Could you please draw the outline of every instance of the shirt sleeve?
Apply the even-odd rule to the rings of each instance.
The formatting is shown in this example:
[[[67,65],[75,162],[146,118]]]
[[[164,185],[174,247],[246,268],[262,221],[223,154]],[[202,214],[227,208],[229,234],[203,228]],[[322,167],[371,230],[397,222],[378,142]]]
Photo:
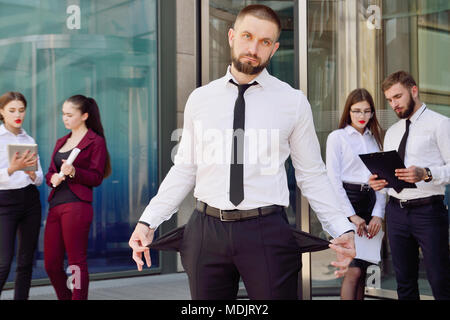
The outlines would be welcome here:
[[[139,220],[148,224],[150,228],[155,229],[163,222],[171,218],[174,213],[178,211],[180,204],[193,188],[195,184],[197,168],[194,155],[194,129],[192,117],[192,93],[186,105],[184,115],[184,125],[181,140],[178,146],[177,152],[174,158],[174,164],[162,182],[155,197],[152,198]]]
[[[342,167],[342,145],[341,140],[337,131],[331,133],[328,137],[327,141],[326,154],[326,160],[327,174],[333,188],[335,192],[341,203],[342,208],[346,217],[350,217],[356,214],[354,209],[351,203],[343,186],[343,182],[341,177]]]
[[[375,192],[376,196],[376,200],[374,208],[372,212],[372,216],[376,216],[382,218],[383,220],[385,215],[386,197],[386,193],[384,192]]]
[[[40,157],[38,155],[38,170],[36,172],[36,177],[35,181],[32,181],[30,177],[30,179],[32,184],[37,185],[35,186],[40,186],[43,182],[43,172],[40,161]]]
[[[433,166],[429,168],[432,174],[433,178],[431,182],[436,185],[443,185],[450,184],[450,118],[446,118],[440,122],[437,128],[436,135],[437,145],[442,158],[445,164],[441,166]]]
[[[291,150],[291,157],[295,172],[296,181],[302,193],[308,200],[312,208],[316,214],[324,230],[334,237],[338,237],[347,231],[355,229],[353,224],[348,221],[343,212],[328,178],[326,169],[321,156],[320,145],[315,131],[311,108],[309,103],[304,95],[300,94],[299,105],[296,124],[289,138]]]
[[[1,168],[0,171],[0,185],[1,183],[5,183],[5,184],[9,182],[10,181],[10,177],[7,171],[9,169],[7,168]]]
[[[8,159],[6,150],[4,151],[0,151],[0,161],[1,165],[0,170],[0,184],[6,184],[10,181],[10,177],[7,171],[8,169]],[[1,140],[0,143],[5,143],[5,145],[7,144],[6,141]]]

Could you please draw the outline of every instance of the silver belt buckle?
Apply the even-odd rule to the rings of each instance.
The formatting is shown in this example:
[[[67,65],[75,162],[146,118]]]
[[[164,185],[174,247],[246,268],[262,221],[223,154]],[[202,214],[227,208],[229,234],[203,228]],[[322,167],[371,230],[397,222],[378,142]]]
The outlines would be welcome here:
[[[227,211],[229,210],[225,210],[219,209],[219,213],[220,219],[222,222],[231,222],[236,220],[233,219],[225,219],[223,216],[223,211]]]
[[[400,209],[401,207],[402,209],[406,207],[402,206],[408,202],[408,200],[399,200]]]
[[[361,193],[363,191],[368,191],[370,190],[370,186],[364,185],[366,184],[362,184],[360,185],[360,189]]]

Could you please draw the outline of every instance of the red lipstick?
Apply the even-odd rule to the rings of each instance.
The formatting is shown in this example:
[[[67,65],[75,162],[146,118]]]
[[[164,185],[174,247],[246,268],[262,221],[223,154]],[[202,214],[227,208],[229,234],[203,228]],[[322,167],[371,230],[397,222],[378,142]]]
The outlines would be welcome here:
[[[361,124],[365,124],[366,122],[362,120],[358,122]]]
[[[18,119],[19,120],[15,120],[15,123],[19,124],[22,123],[22,120]]]

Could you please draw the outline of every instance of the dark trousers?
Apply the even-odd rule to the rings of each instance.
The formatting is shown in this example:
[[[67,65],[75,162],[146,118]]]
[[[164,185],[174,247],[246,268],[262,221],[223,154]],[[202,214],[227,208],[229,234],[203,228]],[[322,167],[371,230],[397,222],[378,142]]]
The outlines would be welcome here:
[[[182,264],[188,275],[192,299],[197,300],[215,299],[220,300],[228,300],[237,298],[239,280],[241,275],[250,299],[297,299],[297,281],[298,273],[301,267],[301,255],[288,223],[284,210],[280,208],[279,212],[266,216],[261,216],[253,219],[233,222],[223,222],[218,219],[195,210],[186,226],[181,251]]]
[[[44,236],[44,256],[45,268],[59,300],[86,300],[88,296],[89,276],[88,272],[87,259],[88,237],[91,224],[93,217],[93,209],[91,203],[81,202],[74,202],[56,206],[50,209],[46,224]],[[68,277],[64,269],[64,261],[65,253],[67,251],[68,263],[73,275],[74,287],[72,292],[68,287],[67,284]]]
[[[412,208],[402,208],[391,199],[386,207],[387,230],[397,282],[397,288],[398,298],[402,300],[419,300],[418,278],[419,260],[419,246],[422,250],[427,276],[435,299],[444,300],[450,299],[450,273],[449,250],[449,223],[448,212],[443,203],[439,202]]]
[[[18,240],[18,244],[16,258],[16,270],[14,300],[24,300],[28,299],[31,282],[34,255],[38,240],[41,222],[41,205],[37,188],[33,184],[25,188],[16,190],[4,190],[0,191],[0,294],[8,277],[14,254],[16,235]]]

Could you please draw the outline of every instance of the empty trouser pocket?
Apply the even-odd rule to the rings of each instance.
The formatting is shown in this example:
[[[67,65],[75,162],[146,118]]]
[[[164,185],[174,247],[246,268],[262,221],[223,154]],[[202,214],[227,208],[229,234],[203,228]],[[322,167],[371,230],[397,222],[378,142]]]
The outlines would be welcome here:
[[[184,231],[186,225],[184,225],[171,231],[152,242],[148,247],[152,249],[161,250],[176,251],[180,251],[181,244],[183,239]]]
[[[296,229],[295,227],[291,227],[292,232],[295,239],[297,243],[300,253],[310,252],[314,252],[328,249],[330,242],[324,239],[317,237],[305,232]],[[148,247],[152,249],[161,250],[176,251],[180,251],[181,245],[183,240],[184,232],[186,224],[171,231],[152,242]]]

